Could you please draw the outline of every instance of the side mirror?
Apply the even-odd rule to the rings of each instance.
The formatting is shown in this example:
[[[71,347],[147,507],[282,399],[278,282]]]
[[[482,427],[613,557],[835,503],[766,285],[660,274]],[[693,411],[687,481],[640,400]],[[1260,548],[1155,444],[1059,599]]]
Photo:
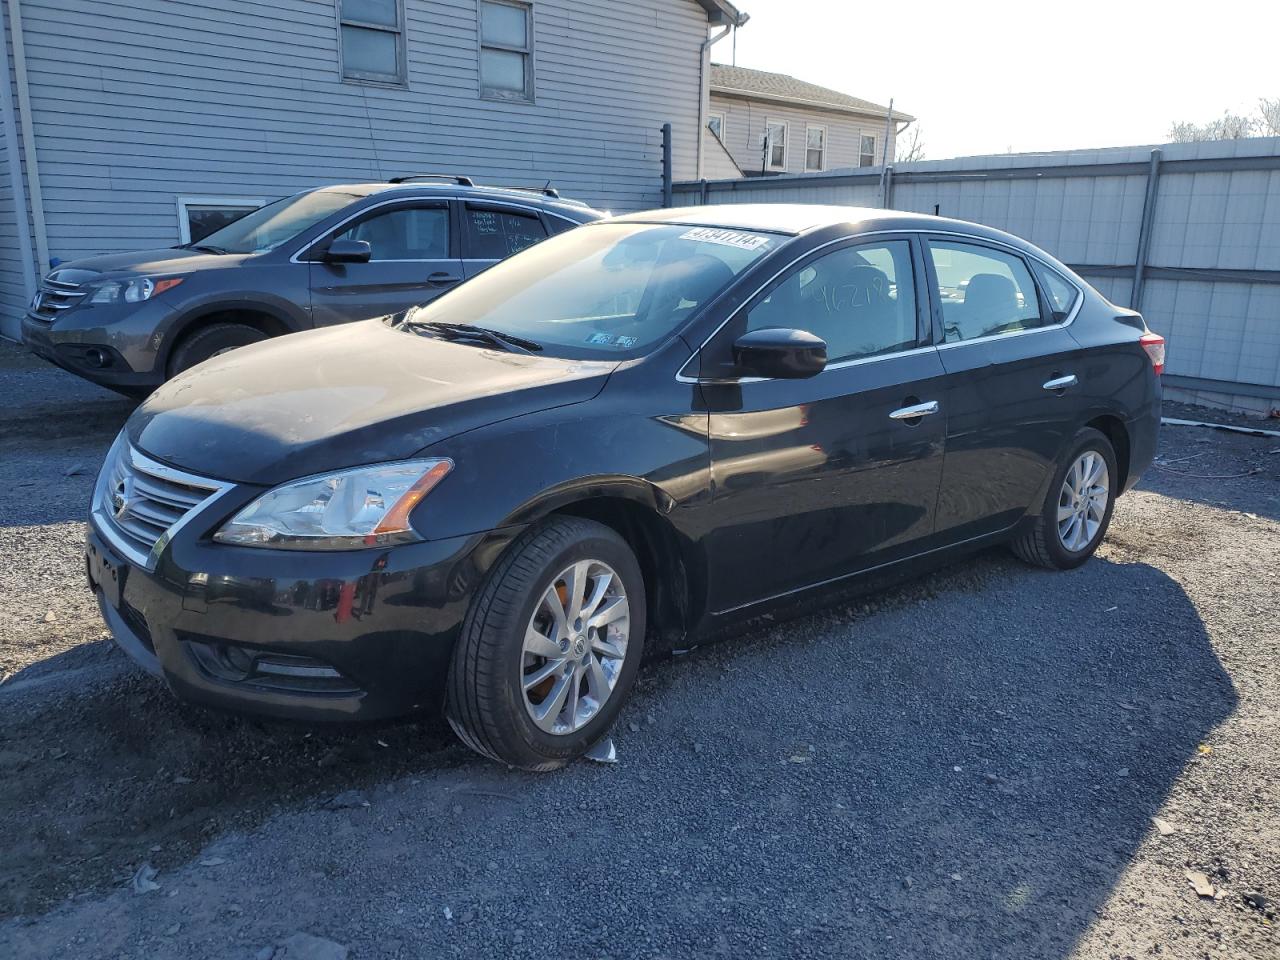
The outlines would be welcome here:
[[[371,258],[372,250],[369,242],[344,238],[339,238],[332,241],[323,256],[325,261],[331,263],[367,263]]]
[[[749,332],[738,338],[733,345],[733,360],[743,375],[780,379],[800,379],[815,376],[825,368],[827,361],[827,345],[821,338],[804,330],[781,328],[769,328]]]

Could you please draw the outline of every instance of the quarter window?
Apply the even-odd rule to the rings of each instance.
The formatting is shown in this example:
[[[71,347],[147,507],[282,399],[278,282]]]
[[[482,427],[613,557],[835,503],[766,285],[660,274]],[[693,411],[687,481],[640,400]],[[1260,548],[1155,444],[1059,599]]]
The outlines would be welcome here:
[[[398,84],[405,83],[405,67],[402,0],[339,0],[339,7],[342,75],[344,79],[366,80]]]
[[[813,260],[775,287],[768,297],[749,311],[746,329],[802,328],[827,342],[829,363],[910,349],[918,343],[916,300],[909,241],[893,240],[845,247]]]
[[[780,121],[768,121],[766,125],[766,141],[765,148],[767,165],[770,170],[785,170],[787,165],[787,123]]]
[[[825,169],[825,144],[826,128],[810,126],[806,131],[806,155],[805,168],[807,172],[821,171]]]
[[[338,238],[369,242],[371,249],[371,261],[437,260],[449,258],[449,213],[446,207],[415,207],[397,209],[374,215],[338,235]]]
[[[932,241],[929,246],[936,274],[943,315],[944,342],[955,342],[1036,328],[1043,324],[1035,286],[1026,263],[1018,256],[982,246],[946,241]]]
[[[1065,315],[1069,315],[1080,295],[1078,288],[1055,270],[1037,262],[1035,266],[1037,274],[1055,312],[1064,316],[1054,319],[1065,319]]]
[[[480,208],[468,206],[466,213],[469,241],[468,258],[482,260],[501,260],[530,246],[547,237],[547,231],[538,217],[507,211]]]
[[[860,146],[859,167],[865,167],[875,166],[876,144],[876,138],[872,135],[861,135],[860,140]]]
[[[531,9],[527,4],[500,0],[480,0],[480,83],[482,96],[501,99],[533,100],[533,50]]]

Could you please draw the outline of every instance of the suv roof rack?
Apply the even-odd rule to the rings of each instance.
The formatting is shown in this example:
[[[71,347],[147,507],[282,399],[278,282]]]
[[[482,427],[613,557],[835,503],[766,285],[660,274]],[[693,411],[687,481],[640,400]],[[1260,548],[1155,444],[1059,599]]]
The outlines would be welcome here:
[[[430,179],[451,181],[461,186],[472,187],[476,185],[472,178],[460,175],[441,173],[425,173],[423,174],[408,175],[392,178],[388,182],[392,184],[402,184],[418,180]]]
[[[522,192],[539,194],[554,199],[561,199],[561,195],[557,189],[548,185],[543,187],[505,186],[498,187],[501,189]]]

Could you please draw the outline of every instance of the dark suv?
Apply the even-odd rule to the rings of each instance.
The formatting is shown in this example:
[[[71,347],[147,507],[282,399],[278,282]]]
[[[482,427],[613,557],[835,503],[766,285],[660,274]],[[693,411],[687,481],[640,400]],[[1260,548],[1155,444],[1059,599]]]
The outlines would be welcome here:
[[[182,371],[213,356],[270,337],[316,327],[392,314],[426,302],[450,287],[537,241],[605,215],[548,188],[537,190],[482,186],[461,175],[399,177],[385,184],[338,185],[314,189],[271,203],[194,243],[172,248],[91,257],[60,266],[46,276],[23,322],[23,341],[34,353],[86,379],[126,393],[143,394]]]

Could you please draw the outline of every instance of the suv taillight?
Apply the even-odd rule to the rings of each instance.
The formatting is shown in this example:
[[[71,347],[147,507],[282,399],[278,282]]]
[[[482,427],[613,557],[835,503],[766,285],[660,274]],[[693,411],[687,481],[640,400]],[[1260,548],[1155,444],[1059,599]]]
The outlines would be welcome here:
[[[1146,332],[1140,338],[1140,343],[1150,359],[1155,373],[1158,375],[1162,374],[1165,366],[1166,350],[1165,338],[1152,332]]]

